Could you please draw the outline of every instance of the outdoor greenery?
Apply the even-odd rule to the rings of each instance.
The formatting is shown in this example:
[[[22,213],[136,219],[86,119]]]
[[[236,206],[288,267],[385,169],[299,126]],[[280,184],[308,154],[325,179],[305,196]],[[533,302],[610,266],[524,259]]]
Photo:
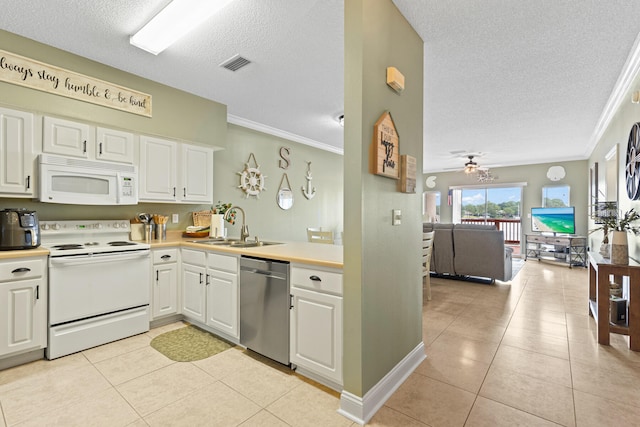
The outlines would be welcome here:
[[[508,201],[498,204],[491,202],[486,203],[486,210],[489,218],[517,218],[519,211],[519,202],[512,201]],[[462,204],[462,214],[463,218],[484,218],[485,210],[485,203],[475,205],[471,204]]]

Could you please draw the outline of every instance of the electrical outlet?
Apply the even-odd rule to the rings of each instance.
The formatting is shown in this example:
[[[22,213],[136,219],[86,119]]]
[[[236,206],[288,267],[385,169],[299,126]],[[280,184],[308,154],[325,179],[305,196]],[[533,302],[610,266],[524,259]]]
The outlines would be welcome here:
[[[401,210],[393,210],[392,223],[394,225],[401,225],[401,223],[402,215]]]
[[[179,214],[175,213],[173,214],[172,215],[172,223],[175,224],[179,223]]]

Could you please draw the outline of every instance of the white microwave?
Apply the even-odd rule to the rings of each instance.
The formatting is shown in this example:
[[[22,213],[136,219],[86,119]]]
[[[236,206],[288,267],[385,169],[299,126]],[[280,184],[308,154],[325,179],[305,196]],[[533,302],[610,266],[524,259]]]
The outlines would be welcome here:
[[[131,165],[72,158],[42,154],[39,157],[39,201],[51,203],[94,205],[134,205],[138,203],[138,176],[136,166]]]

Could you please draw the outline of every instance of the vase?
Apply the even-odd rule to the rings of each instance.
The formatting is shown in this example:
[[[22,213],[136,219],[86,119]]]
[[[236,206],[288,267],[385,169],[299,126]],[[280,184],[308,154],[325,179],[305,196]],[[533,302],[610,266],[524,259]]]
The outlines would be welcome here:
[[[610,246],[610,259],[612,264],[623,265],[628,265],[628,250],[627,231],[613,231]]]

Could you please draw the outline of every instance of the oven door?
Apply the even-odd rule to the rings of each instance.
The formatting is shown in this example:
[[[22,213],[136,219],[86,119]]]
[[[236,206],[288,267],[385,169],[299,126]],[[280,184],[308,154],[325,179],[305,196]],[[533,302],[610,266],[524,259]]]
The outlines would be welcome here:
[[[149,304],[149,284],[151,268],[150,252],[148,249],[139,251],[59,257],[51,257],[49,263],[49,322],[51,326]]]

